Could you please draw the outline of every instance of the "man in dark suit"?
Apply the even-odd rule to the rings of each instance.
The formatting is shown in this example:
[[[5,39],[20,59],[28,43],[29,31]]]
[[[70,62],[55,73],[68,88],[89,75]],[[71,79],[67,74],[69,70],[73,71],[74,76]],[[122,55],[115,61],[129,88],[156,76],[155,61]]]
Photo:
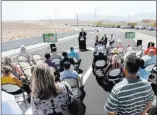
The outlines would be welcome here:
[[[106,36],[106,34],[104,34],[104,38],[103,36],[101,40],[102,40],[102,43],[105,47],[106,50],[106,47],[108,39]]]
[[[86,51],[86,36],[87,34],[82,28],[81,31],[79,34],[78,40],[79,44],[79,47],[80,51]]]

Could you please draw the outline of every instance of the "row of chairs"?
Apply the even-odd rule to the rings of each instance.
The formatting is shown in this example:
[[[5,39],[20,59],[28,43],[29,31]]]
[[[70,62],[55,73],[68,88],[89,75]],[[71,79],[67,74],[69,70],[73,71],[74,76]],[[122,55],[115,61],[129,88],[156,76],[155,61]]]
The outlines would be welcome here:
[[[12,84],[3,84],[2,86],[2,90],[7,92],[8,93],[13,94],[15,97],[17,103],[24,102],[26,109],[27,107],[26,101],[26,97],[27,95],[25,91],[24,93],[24,91],[20,86]],[[26,77],[27,81],[27,82],[31,82],[32,75],[31,71],[32,63],[31,64],[25,56],[18,56],[17,58],[18,62],[17,66],[21,69]],[[39,64],[44,63],[44,61],[40,55],[36,54],[34,55],[33,56],[33,60],[32,60],[34,64],[38,65]],[[18,92],[16,91],[21,91],[17,94],[14,94],[14,92]],[[20,98],[21,96],[23,99],[23,101],[19,100]]]

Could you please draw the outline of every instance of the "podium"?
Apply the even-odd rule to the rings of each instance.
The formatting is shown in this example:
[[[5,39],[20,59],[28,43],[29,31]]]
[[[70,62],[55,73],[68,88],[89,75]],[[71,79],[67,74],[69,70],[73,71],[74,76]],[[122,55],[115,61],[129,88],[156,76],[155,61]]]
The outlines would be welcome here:
[[[52,54],[53,52],[54,48],[56,51],[56,44],[50,44],[50,49]]]
[[[81,37],[78,38],[79,46],[80,51],[86,51],[86,39],[87,38]]]
[[[142,46],[142,40],[137,40],[137,47],[140,46]]]

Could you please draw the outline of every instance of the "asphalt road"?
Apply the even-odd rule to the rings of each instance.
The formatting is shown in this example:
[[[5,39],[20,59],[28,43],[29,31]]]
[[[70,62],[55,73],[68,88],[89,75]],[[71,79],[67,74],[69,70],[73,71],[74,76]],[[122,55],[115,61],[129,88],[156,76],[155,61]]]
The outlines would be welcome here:
[[[84,100],[84,102],[87,108],[86,114],[89,115],[105,115],[106,113],[104,109],[104,105],[108,98],[108,92],[105,92],[97,83],[95,79],[95,76],[92,74],[91,67],[93,56],[93,52],[95,37],[95,33],[87,33],[87,48],[91,49],[90,50],[85,52],[79,52],[82,62],[80,66],[81,69],[83,69],[83,79],[86,79],[84,86],[85,86],[86,96]],[[116,39],[121,39],[121,40],[123,44],[127,44],[128,41],[124,38],[124,33],[116,30],[114,29],[99,29],[100,31],[101,36],[103,36],[103,34],[107,34],[107,36],[109,36],[113,33]],[[69,46],[72,45],[74,46],[77,51],[78,49],[78,38],[76,37],[72,38],[74,39],[70,39],[57,44],[59,51],[65,51],[69,50]],[[45,47],[43,48],[37,49],[31,52],[31,54],[35,54],[35,53],[39,54],[43,57],[46,52],[50,52],[50,51],[49,47]],[[24,110],[24,105],[22,105],[20,106],[24,113],[26,110],[25,108]],[[17,58],[15,55],[15,57],[11,59],[15,62],[17,61],[16,58]],[[135,42],[133,39],[130,43],[135,44]]]
[[[21,39],[8,41],[2,42],[2,48],[1,46],[2,49],[1,50],[2,52],[5,51],[18,48],[22,45],[26,45],[25,46],[36,44],[39,43],[43,43],[43,37],[41,36],[37,36],[39,37],[27,38]],[[57,35],[58,39],[65,37],[79,34],[79,32],[78,31],[74,31],[74,32],[58,33]],[[91,32],[95,30],[93,29],[90,29],[86,30],[86,32]]]

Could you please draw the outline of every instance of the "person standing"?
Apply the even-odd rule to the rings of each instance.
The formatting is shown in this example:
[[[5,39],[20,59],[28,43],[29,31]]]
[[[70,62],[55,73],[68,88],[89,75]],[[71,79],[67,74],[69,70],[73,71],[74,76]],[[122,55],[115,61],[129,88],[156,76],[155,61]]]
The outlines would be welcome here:
[[[114,34],[111,34],[111,38],[109,40],[109,45],[112,47],[116,46],[115,45],[116,40],[115,39],[113,35]]]
[[[124,62],[124,73],[126,74],[126,78],[122,79],[124,80],[120,82],[114,86],[111,92],[107,102],[104,108],[106,109],[107,113],[107,115],[146,115],[150,108],[151,108],[153,100],[154,100],[154,93],[152,89],[150,84],[146,81],[139,78],[141,77],[137,76],[137,73],[140,67],[140,59],[134,55],[131,54],[127,56]]]
[[[106,50],[106,47],[108,39],[106,36],[106,34],[104,34],[104,38],[103,36],[101,40],[102,40],[102,43],[105,47]]]
[[[87,33],[82,29],[81,28],[81,33],[80,31],[78,39],[79,43],[79,47],[80,51],[86,51],[86,37]]]

